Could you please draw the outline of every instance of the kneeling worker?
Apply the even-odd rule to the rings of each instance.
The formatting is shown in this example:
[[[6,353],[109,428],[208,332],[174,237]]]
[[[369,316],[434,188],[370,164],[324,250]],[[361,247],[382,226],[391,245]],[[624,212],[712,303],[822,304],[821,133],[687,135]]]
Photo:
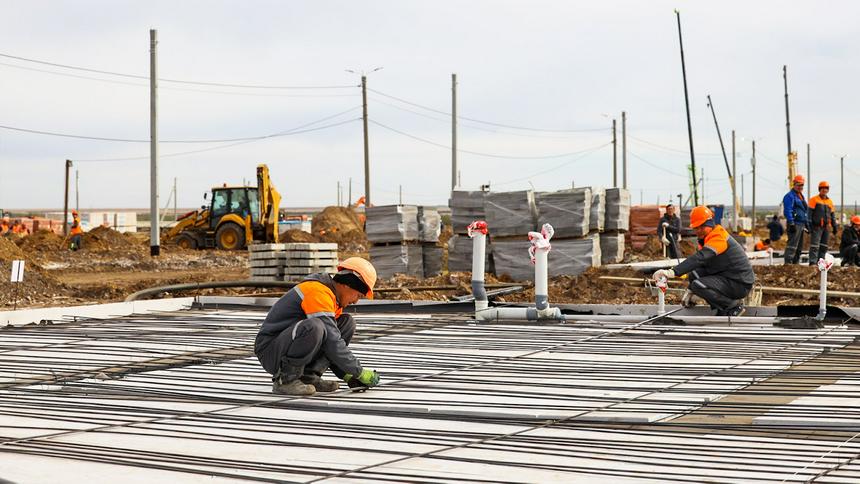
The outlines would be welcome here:
[[[653,276],[656,281],[664,277],[668,279],[687,274],[690,281],[688,289],[683,298],[682,305],[689,307],[693,305],[692,296],[696,295],[710,304],[711,308],[716,309],[719,316],[738,316],[744,312],[742,301],[751,290],[754,282],[754,273],[743,248],[721,225],[715,224],[711,210],[704,206],[697,206],[690,213],[690,227],[695,230],[699,243],[699,250],[672,269],[656,271]]]
[[[860,266],[860,257],[858,257],[858,247],[860,247],[860,216],[855,215],[851,217],[851,226],[843,229],[840,247],[840,255],[842,259],[841,266]]]
[[[374,371],[364,369],[348,347],[355,330],[355,322],[351,315],[342,313],[343,309],[364,296],[371,298],[377,275],[374,266],[365,259],[353,257],[340,262],[337,274],[313,274],[291,289],[273,305],[262,325],[255,341],[255,353],[263,368],[273,376],[273,393],[289,395],[312,395],[316,392],[330,392],[338,390],[339,382],[323,380],[321,376],[329,367],[336,376],[346,381],[350,387],[372,387],[378,385],[380,376]]]

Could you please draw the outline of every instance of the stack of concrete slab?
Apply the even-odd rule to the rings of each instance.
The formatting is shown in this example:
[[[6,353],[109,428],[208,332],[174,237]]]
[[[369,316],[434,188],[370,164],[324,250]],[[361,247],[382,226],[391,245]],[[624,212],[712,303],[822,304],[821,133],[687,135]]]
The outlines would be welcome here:
[[[631,202],[630,193],[627,189],[621,188],[610,188],[605,190],[605,213],[604,230],[609,231],[625,231],[629,230],[630,220],[630,212]]]
[[[491,235],[495,237],[518,236],[523,237],[530,231],[535,230],[538,218],[534,192],[530,190],[508,192],[488,193],[485,199],[486,220],[488,224]]]
[[[599,267],[601,263],[601,239],[599,234],[593,233],[586,237],[577,239],[551,240],[552,248],[548,256],[548,272],[549,276],[570,275],[578,275],[592,267]]]
[[[437,209],[423,206],[417,206],[418,238],[421,242],[432,243],[438,242],[441,234],[441,217]]]
[[[370,255],[371,261],[376,269],[378,277],[382,279],[387,279],[397,274],[401,274],[418,277],[424,277],[423,249],[421,245],[413,244],[398,244],[394,245],[375,245],[370,248]]]
[[[422,257],[423,273],[424,277],[434,277],[440,275],[442,272],[444,248],[435,244],[422,244]]]
[[[300,280],[310,274],[319,273],[335,274],[338,261],[338,245],[334,243],[288,243],[279,245],[284,245],[284,280]]]
[[[590,209],[589,228],[591,232],[602,232],[605,228],[606,193],[604,188],[595,187],[591,189],[592,195],[592,199]]]
[[[284,277],[284,264],[286,257],[284,250],[284,244],[254,244],[248,246],[249,254],[250,276],[250,280],[255,281],[283,281]]]
[[[367,207],[366,212],[366,222],[365,231],[369,242],[376,244],[407,241],[414,241],[419,239],[418,207],[413,205],[387,205],[389,206]]]
[[[599,234],[601,259],[601,264],[613,264],[622,262],[624,258],[625,248],[625,234],[622,232],[615,231],[613,232],[606,232]]]
[[[494,273],[498,276],[508,276],[516,281],[529,281],[534,279],[534,265],[530,263],[530,257],[528,251],[530,244],[526,235],[516,238],[493,239],[491,246],[493,255]],[[553,249],[556,242],[552,239]]]
[[[472,271],[473,240],[467,235],[454,234],[447,242],[448,252],[448,268],[449,272],[467,271]],[[485,270],[490,273],[494,272],[493,268],[492,245],[488,242],[486,247]]]
[[[486,214],[484,207],[484,202],[487,192],[479,191],[452,191],[449,206],[451,209],[451,221],[454,234],[466,234],[466,229],[473,221],[480,220],[485,220]]]
[[[554,237],[562,238],[571,237],[582,237],[588,234],[590,227],[592,192],[590,187],[550,192],[539,192],[534,195],[538,214],[538,227],[542,227],[544,223],[549,223],[554,227],[555,233]]]

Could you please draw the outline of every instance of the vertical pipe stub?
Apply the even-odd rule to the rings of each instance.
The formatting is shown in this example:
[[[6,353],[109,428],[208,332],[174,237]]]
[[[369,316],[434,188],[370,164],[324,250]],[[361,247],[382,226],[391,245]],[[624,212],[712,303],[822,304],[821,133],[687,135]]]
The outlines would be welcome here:
[[[826,316],[827,281],[827,273],[834,263],[834,259],[831,254],[827,253],[824,258],[820,258],[817,263],[817,266],[820,271],[820,283],[819,306],[819,311],[815,319],[822,322]]]
[[[488,227],[486,221],[473,221],[467,228],[467,234],[473,240],[472,263],[472,291],[475,298],[475,307],[476,311],[485,310],[488,306],[488,299],[484,284],[485,268],[486,238],[488,234]]]
[[[549,308],[548,299],[548,253],[551,249],[550,240],[554,233],[554,228],[547,223],[542,226],[541,232],[529,232],[528,236],[531,244],[529,251],[531,261],[535,266],[535,302],[536,308],[539,312],[545,311]]]

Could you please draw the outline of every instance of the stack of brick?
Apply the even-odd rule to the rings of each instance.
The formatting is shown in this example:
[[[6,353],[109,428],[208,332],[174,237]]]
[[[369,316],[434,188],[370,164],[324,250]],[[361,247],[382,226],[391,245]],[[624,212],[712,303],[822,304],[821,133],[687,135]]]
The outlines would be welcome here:
[[[419,277],[424,277],[423,251],[421,246],[418,213],[418,207],[413,205],[390,205],[391,206],[368,207],[366,214],[366,232],[368,240],[373,244],[370,248],[370,258],[376,269],[379,277],[383,279],[389,278],[396,274],[402,274]]]
[[[251,276],[251,280],[268,281],[286,281],[300,280],[311,274],[324,272],[331,274],[335,272],[338,261],[337,243],[279,243],[277,244],[253,244],[248,247]]]
[[[644,247],[649,236],[656,236],[657,227],[664,212],[664,208],[656,205],[642,205],[631,207],[629,221],[630,230],[628,233],[629,238],[627,242],[630,247],[635,250],[639,250]]]
[[[603,232],[605,228],[606,193],[605,188],[592,188],[592,200],[590,208],[591,212],[590,211],[589,227],[591,232]]]
[[[604,226],[604,189],[587,187],[547,193],[539,193],[537,198],[539,228],[546,222],[553,226],[554,234],[551,240],[552,248],[549,254],[549,264],[548,271],[550,276],[567,275],[577,275],[592,267],[598,267],[601,262],[600,240],[598,232]]]
[[[462,234],[455,234],[449,239],[447,244],[448,254],[448,272],[471,271],[472,265],[473,241],[468,235]],[[491,273],[495,273],[494,262],[492,252],[493,246],[488,242],[486,247],[485,258],[485,270]]]
[[[490,233],[494,271],[498,275],[506,275],[515,280],[529,280],[533,279],[534,270],[528,259],[528,252],[529,243],[527,237],[528,232],[536,230],[538,215],[534,191],[529,190],[509,192],[489,193],[485,198],[486,219]]]
[[[630,223],[630,212],[631,204],[629,190],[621,188],[610,188],[605,190],[605,212],[604,231],[600,233],[601,263],[606,264],[620,263],[623,259],[625,250],[625,234],[629,231]]]
[[[444,248],[440,245],[439,240],[441,233],[441,217],[437,209],[428,207],[419,206],[417,214],[418,218],[419,238],[422,248],[422,261],[424,277],[432,277],[440,275],[442,271],[443,258]]]
[[[484,206],[484,201],[489,192],[479,191],[453,191],[449,200],[449,206],[451,210],[451,220],[453,235],[447,242],[448,258],[448,272],[471,271],[472,265],[472,241],[467,234],[467,228],[472,222],[481,220],[486,221],[486,214]],[[491,247],[488,240],[485,265],[487,272],[493,272],[493,263],[491,253]]]

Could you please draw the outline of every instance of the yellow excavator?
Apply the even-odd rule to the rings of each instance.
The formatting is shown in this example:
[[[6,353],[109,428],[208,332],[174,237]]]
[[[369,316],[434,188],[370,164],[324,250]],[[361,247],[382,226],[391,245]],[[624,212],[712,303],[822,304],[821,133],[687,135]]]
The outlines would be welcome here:
[[[168,230],[165,236],[166,242],[174,243],[180,247],[190,249],[218,248],[225,250],[241,250],[256,241],[262,243],[278,243],[278,211],[281,197],[271,182],[267,165],[262,164],[257,167],[257,186],[244,186],[232,187],[225,185],[212,188],[209,204],[180,217],[175,226]],[[208,194],[204,194],[205,200]]]

